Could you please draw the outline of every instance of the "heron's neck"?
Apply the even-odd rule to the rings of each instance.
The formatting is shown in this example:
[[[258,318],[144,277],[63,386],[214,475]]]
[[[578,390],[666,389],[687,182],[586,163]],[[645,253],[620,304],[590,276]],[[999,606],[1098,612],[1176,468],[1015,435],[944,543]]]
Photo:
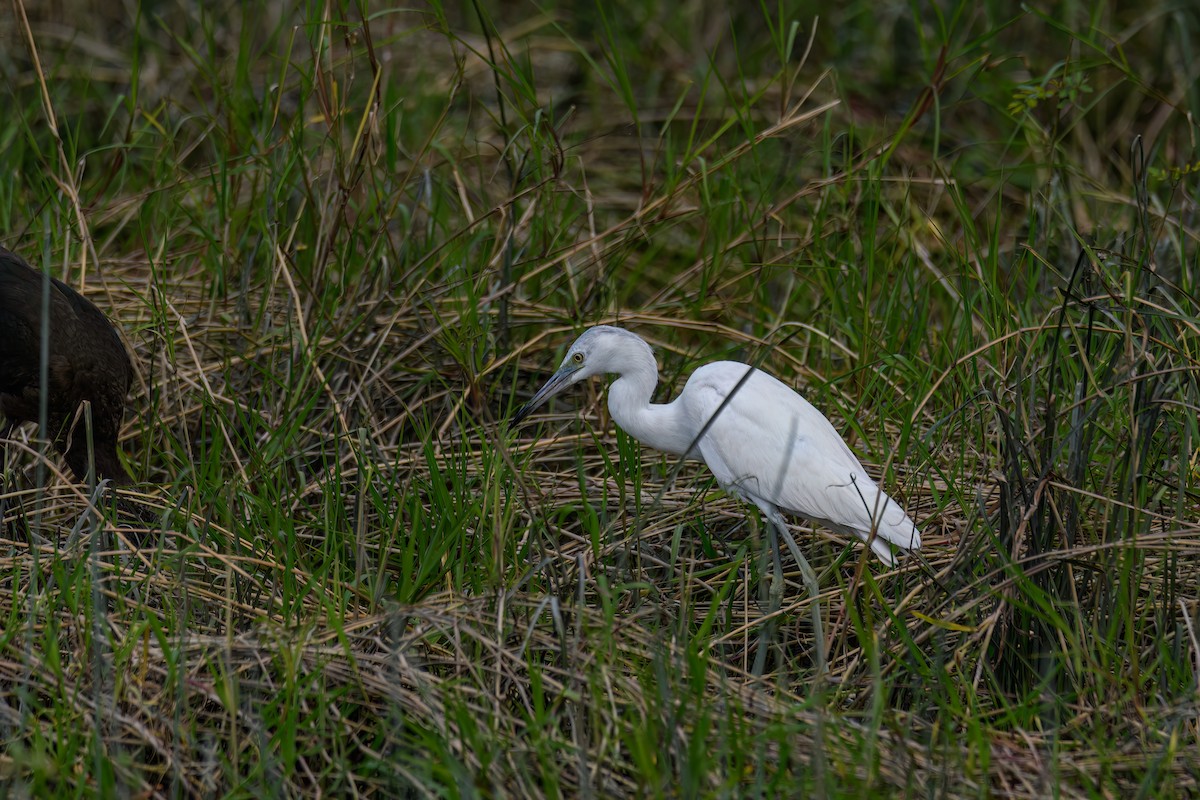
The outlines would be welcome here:
[[[679,417],[681,410],[678,403],[654,404],[650,402],[657,380],[657,369],[652,355],[648,355],[649,365],[639,363],[636,368],[628,370],[610,385],[608,396],[608,404],[612,418],[625,432],[645,445],[675,455],[684,455],[692,441],[692,433]]]

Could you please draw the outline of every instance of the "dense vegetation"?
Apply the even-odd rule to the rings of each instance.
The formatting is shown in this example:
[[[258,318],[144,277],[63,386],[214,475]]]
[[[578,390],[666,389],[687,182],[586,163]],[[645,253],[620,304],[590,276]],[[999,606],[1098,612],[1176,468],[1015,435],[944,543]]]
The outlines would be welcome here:
[[[1199,790],[1197,598],[1200,548],[1200,219],[1197,214],[1200,13],[1186,4],[779,3],[730,12],[717,3],[482,3],[402,7],[354,2],[18,2],[0,25],[6,110],[0,125],[0,242],[80,288],[121,326],[139,371],[121,442],[139,486],[112,504],[56,475],[63,465],[27,427],[7,449],[0,580],[0,776],[11,792],[39,796],[781,796],[1172,797]],[[886,570],[863,548],[797,522],[797,536],[820,577],[831,670],[815,681],[808,597],[789,557],[783,611],[765,618],[769,562],[756,513],[718,490],[705,468],[642,449],[610,423],[600,383],[576,390],[515,431],[502,421],[550,373],[577,332],[596,322],[625,324],[656,345],[667,399],[699,363],[723,357],[758,362],[818,405],[925,532],[923,556]]]

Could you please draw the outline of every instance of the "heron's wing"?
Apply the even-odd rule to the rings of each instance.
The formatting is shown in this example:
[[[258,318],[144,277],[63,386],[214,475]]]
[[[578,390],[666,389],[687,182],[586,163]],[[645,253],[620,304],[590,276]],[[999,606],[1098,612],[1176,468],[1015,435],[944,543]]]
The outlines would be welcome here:
[[[765,502],[867,540],[874,526],[878,538],[905,548],[919,547],[919,532],[898,505],[879,489],[826,418],[800,395],[767,374],[756,370],[727,404],[722,404],[744,375],[748,366],[734,362],[718,362],[695,371],[681,397],[697,431],[713,419],[697,447],[721,484],[755,503]],[[892,554],[884,543],[876,540],[874,550],[890,564]]]

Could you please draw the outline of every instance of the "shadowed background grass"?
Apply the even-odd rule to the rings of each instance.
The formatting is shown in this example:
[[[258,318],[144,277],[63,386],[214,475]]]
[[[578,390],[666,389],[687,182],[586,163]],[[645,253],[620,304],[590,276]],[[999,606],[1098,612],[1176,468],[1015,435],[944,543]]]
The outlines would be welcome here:
[[[1172,797],[1197,790],[1197,558],[1200,553],[1200,342],[1197,299],[1197,12],[1178,4],[780,3],[729,11],[707,3],[471,4],[56,2],[17,4],[0,25],[1,242],[85,292],[121,326],[139,371],[123,438],[144,519],[89,503],[88,491],[45,477],[35,430],[9,448],[0,548],[0,775],[14,793],[40,796],[789,796]],[[759,363],[817,404],[923,530],[928,567],[884,570],[857,546],[808,529],[800,541],[820,575],[830,643],[829,680],[814,684],[807,595],[789,558],[783,613],[766,620],[764,545],[754,513],[717,490],[706,470],[643,450],[611,425],[598,384],[578,389],[515,432],[501,422],[553,369],[583,326],[625,324],[656,345],[667,400],[699,363],[726,357]]]

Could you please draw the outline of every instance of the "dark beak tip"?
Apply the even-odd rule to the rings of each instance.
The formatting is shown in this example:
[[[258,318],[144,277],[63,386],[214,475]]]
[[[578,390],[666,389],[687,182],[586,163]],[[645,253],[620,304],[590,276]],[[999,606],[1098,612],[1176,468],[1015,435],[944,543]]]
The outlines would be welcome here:
[[[515,426],[524,420],[551,397],[571,383],[570,378],[578,368],[569,369],[564,367],[556,373],[534,394],[533,398],[520,407],[509,419],[510,425]]]
[[[529,416],[533,409],[529,407],[529,404],[524,404],[514,413],[508,418],[508,423],[510,427],[514,427],[518,425]]]

